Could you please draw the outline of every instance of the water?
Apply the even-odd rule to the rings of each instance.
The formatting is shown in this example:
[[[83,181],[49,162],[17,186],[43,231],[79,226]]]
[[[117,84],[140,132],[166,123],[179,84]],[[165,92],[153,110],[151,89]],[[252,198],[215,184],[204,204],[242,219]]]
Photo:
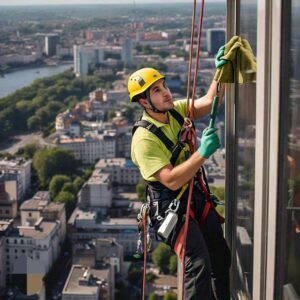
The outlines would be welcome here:
[[[66,65],[62,65],[51,67],[44,67],[28,69],[17,71],[11,73],[5,74],[5,77],[0,77],[0,98],[1,98],[11,93],[20,88],[30,85],[35,79],[39,79],[45,77],[55,75],[64,71],[72,67],[71,63]]]

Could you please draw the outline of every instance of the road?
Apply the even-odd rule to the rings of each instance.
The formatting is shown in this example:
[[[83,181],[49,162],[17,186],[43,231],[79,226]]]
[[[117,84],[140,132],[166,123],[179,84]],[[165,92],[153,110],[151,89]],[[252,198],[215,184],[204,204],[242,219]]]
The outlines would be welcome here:
[[[14,136],[9,142],[0,144],[0,151],[3,152],[8,152],[11,154],[15,154],[18,150],[19,148],[23,147],[27,144],[36,142],[42,145],[48,145],[44,140],[41,133],[30,133],[32,134],[18,135]]]

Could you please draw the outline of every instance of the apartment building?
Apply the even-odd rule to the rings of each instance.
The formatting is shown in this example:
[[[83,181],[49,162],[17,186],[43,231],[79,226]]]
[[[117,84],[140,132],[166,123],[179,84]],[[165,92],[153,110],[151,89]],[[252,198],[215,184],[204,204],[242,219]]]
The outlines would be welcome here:
[[[132,255],[136,250],[137,235],[138,236],[136,218],[119,218],[101,219],[96,209],[88,208],[83,209],[76,208],[68,222],[68,232],[74,245],[78,241],[101,238],[114,238],[119,244],[123,246],[124,250],[124,255]]]
[[[112,202],[112,198],[111,175],[107,173],[104,173],[98,170],[95,170],[90,178],[82,187],[78,195],[79,206],[86,207],[96,207],[105,209],[111,207]]]
[[[80,265],[73,265],[66,282],[62,294],[62,300],[97,300],[101,299],[106,300],[114,300],[114,282],[111,281],[110,270],[109,268],[103,269],[102,270],[91,268],[85,268]]]
[[[130,159],[120,158],[112,158],[110,159],[102,159],[95,165],[95,169],[97,170],[101,170],[102,172],[109,173],[112,175],[112,182],[114,183],[128,185],[136,185],[139,181],[140,177],[140,173],[137,167],[133,165],[133,164]]]
[[[5,181],[16,181],[16,184],[10,183],[7,187],[11,193],[15,193],[17,197],[17,201],[20,201],[25,195],[30,186],[31,182],[31,166],[32,162],[29,160],[20,159],[10,160],[6,159],[2,159],[0,162],[0,174],[3,174]]]
[[[103,158],[110,158],[115,157],[116,149],[116,139],[115,134],[110,132],[110,133],[99,134],[95,133],[87,133],[82,137],[78,138],[62,137],[58,138],[55,142],[58,147],[69,149],[74,152],[75,159],[81,160],[83,164],[94,164],[96,160]]]
[[[40,299],[44,299],[44,286],[43,278],[48,272],[59,255],[60,249],[60,245],[59,222],[47,222],[40,218],[33,226],[19,226],[12,231],[6,238],[6,271],[8,283],[12,283],[19,288],[20,291],[27,295],[40,294]]]
[[[61,244],[64,242],[66,235],[66,219],[65,204],[59,203],[51,202],[50,195],[48,191],[40,191],[35,194],[33,198],[25,201],[20,207],[21,222],[21,226],[32,226],[42,218],[44,221],[51,222],[57,222],[59,229],[59,240]]]

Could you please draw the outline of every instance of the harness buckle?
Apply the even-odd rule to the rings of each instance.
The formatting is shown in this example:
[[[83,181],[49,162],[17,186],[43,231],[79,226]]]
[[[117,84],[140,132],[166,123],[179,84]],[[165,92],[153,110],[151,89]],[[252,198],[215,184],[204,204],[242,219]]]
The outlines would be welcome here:
[[[168,211],[167,209],[166,213],[170,211],[174,212],[175,213],[177,212],[179,207],[180,203],[177,199],[175,199],[169,204]]]

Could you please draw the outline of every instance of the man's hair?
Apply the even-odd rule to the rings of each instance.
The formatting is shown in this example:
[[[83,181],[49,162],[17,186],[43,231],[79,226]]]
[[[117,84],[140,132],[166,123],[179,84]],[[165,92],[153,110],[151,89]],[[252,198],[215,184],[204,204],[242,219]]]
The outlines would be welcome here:
[[[146,92],[142,92],[144,93],[141,93],[133,97],[132,101],[135,102],[140,102],[138,101],[142,98],[146,98],[147,100]]]

